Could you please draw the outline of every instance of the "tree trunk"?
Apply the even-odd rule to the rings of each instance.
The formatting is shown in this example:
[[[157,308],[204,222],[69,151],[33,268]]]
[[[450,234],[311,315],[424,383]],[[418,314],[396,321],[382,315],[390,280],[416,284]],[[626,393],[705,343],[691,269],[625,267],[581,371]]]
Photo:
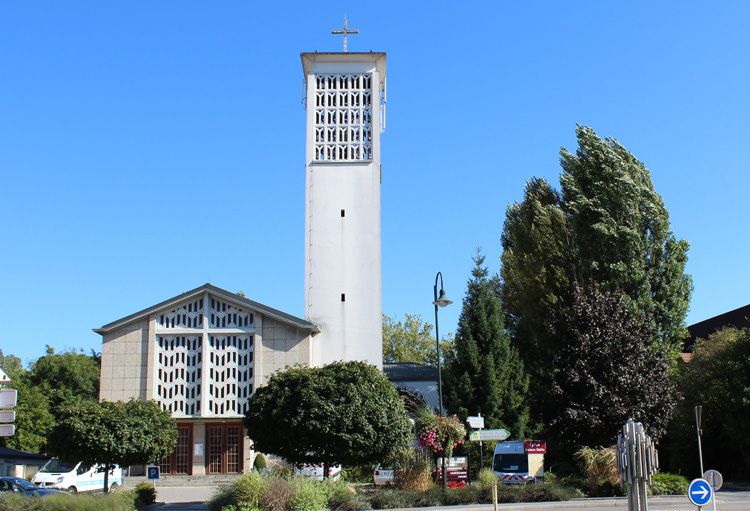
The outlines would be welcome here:
[[[324,480],[328,478],[328,463],[329,462],[325,461],[323,463],[323,478]]]
[[[110,465],[105,463],[104,467],[105,471],[104,478],[104,494],[107,494],[109,491],[109,477]]]

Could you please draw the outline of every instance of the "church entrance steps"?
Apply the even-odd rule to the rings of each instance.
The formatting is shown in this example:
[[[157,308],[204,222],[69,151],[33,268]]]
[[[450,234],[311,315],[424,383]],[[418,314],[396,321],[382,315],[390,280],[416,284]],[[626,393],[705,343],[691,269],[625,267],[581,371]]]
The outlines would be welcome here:
[[[161,487],[181,487],[190,486],[213,487],[224,486],[230,484],[240,476],[238,473],[233,475],[207,475],[199,476],[195,475],[173,476],[163,476],[159,479],[155,481],[149,480],[144,476],[136,476],[126,477],[124,482],[123,487],[128,489],[134,487],[141,482],[154,483],[157,489]]]

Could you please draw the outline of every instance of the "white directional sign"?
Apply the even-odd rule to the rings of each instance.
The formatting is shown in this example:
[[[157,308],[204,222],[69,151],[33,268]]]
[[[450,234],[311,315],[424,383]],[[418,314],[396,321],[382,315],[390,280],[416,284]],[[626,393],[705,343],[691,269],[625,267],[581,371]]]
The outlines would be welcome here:
[[[0,411],[0,423],[13,423],[15,420],[16,416],[16,412],[12,410],[4,410]]]
[[[511,435],[508,431],[504,429],[493,429],[491,430],[484,430],[474,431],[470,433],[469,440],[472,441],[502,441],[507,439]]]
[[[690,484],[688,488],[688,496],[690,501],[697,506],[705,506],[711,499],[714,492],[708,482],[703,479],[694,479]]]
[[[474,429],[483,429],[484,427],[484,417],[480,416],[470,416],[468,417],[467,418],[467,422],[470,427]]]
[[[0,424],[0,437],[9,437],[14,435],[15,431],[15,425],[11,424]]]
[[[16,406],[17,402],[17,391],[14,389],[0,389],[0,408],[12,408]]]

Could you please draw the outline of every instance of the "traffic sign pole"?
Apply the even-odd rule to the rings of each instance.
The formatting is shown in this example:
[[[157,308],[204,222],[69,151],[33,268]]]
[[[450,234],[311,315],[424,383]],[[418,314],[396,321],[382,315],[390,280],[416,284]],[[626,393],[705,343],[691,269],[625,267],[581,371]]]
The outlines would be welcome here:
[[[480,439],[480,469],[482,469],[484,468],[483,449],[483,443]],[[481,417],[481,413],[478,413],[478,416]],[[479,429],[483,429],[481,426]]]
[[[713,496],[712,500],[713,504],[713,510],[716,511],[717,491],[722,487],[723,483],[723,477],[719,471],[711,469],[702,474],[702,478],[708,482],[711,487],[713,491]]]
[[[701,427],[702,417],[702,405],[696,405],[694,411],[695,411],[696,425],[698,444],[699,458],[700,472],[701,476],[704,472],[703,466],[701,437],[702,433]]]

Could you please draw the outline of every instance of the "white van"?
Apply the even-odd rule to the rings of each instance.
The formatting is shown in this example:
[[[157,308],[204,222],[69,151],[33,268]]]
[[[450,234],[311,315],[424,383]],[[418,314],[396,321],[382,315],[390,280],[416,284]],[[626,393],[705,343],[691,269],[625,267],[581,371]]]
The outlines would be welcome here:
[[[54,457],[46,463],[30,481],[37,486],[45,488],[55,488],[68,491],[72,493],[92,491],[104,491],[104,470],[102,465],[89,466],[80,462],[75,464],[64,462]],[[123,484],[122,470],[117,466],[110,470],[108,483],[110,487],[110,491]]]
[[[543,482],[544,476],[544,455],[546,451],[546,442],[537,440],[525,440],[521,441],[512,441],[500,442],[496,444],[493,461],[493,472],[502,483],[508,484],[532,482],[536,483]]]

